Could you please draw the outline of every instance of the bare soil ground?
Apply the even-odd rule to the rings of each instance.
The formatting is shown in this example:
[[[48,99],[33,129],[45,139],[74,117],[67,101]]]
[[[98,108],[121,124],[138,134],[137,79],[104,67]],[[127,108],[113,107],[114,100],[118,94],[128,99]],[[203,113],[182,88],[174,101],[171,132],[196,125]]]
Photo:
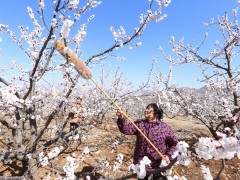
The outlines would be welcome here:
[[[127,136],[120,133],[114,120],[110,119],[103,123],[93,127],[91,130],[87,131],[82,130],[78,133],[81,135],[81,143],[78,141],[69,143],[69,147],[66,152],[57,157],[53,162],[62,167],[66,164],[66,157],[75,152],[77,158],[82,153],[84,148],[88,146],[90,150],[89,154],[85,156],[83,161],[75,171],[79,179],[84,179],[88,174],[92,180],[103,178],[116,179],[125,176],[130,175],[131,173],[128,168],[132,161],[133,152],[135,141],[134,136]],[[198,136],[205,136],[209,134],[208,130],[202,125],[196,122],[190,122],[183,118],[176,120],[164,119],[164,121],[172,127],[177,134],[179,140],[184,140],[191,144],[194,142],[190,139],[197,139]],[[221,167],[222,163],[221,161],[209,160],[207,161],[194,157],[192,163],[187,167],[180,165],[174,166],[174,168],[181,176],[185,176],[189,180],[202,180],[203,178],[201,174],[200,167],[203,164],[208,166],[215,177]],[[236,157],[226,162],[225,169],[221,176],[221,180],[240,180],[240,160]],[[49,167],[42,167],[39,172],[39,179],[46,179],[46,176],[51,172],[51,179],[56,179],[62,173]],[[123,163],[120,168],[114,171],[112,169],[118,153],[122,153],[124,157]],[[12,176],[11,168],[0,164],[0,172],[2,176]],[[104,168],[98,165],[105,163],[104,162],[109,162],[110,167]],[[119,141],[119,145],[114,147],[114,142]],[[136,179],[135,177],[130,179]]]

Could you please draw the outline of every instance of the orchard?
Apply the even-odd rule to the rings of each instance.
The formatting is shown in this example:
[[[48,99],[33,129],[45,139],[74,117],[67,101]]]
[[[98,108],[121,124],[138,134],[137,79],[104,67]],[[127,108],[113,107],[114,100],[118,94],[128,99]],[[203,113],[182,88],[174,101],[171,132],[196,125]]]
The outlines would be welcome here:
[[[234,158],[240,159],[240,93],[239,44],[240,36],[238,22],[238,7],[205,24],[208,28],[206,33],[201,35],[203,39],[199,42],[185,43],[184,38],[178,40],[172,36],[169,40],[169,45],[173,51],[171,55],[159,44],[159,56],[163,57],[160,62],[155,56],[151,61],[153,65],[148,70],[148,77],[140,86],[136,86],[123,75],[120,68],[115,69],[107,68],[110,59],[120,62],[127,61],[121,53],[121,49],[130,50],[141,47],[145,32],[152,23],[160,23],[168,20],[165,13],[172,2],[168,0],[146,0],[145,10],[139,14],[137,26],[130,30],[122,26],[116,27],[112,26],[107,30],[112,40],[105,49],[90,49],[91,56],[83,58],[85,43],[88,39],[88,31],[95,19],[95,14],[104,2],[91,0],[80,1],[76,0],[55,0],[49,1],[35,0],[34,9],[27,7],[29,21],[28,25],[18,25],[18,30],[13,30],[6,24],[0,24],[0,56],[8,46],[5,42],[10,40],[22,53],[4,61],[9,62],[7,66],[0,65],[0,166],[8,168],[15,172],[8,176],[1,172],[2,178],[9,179],[38,179],[41,168],[46,167],[50,169],[44,179],[52,179],[51,172],[59,171],[57,179],[73,180],[79,178],[76,169],[81,166],[85,157],[98,148],[90,144],[84,144],[84,134],[75,134],[68,131],[68,117],[65,110],[78,97],[83,98],[83,107],[81,111],[84,117],[84,122],[74,131],[88,132],[97,127],[108,124],[107,119],[115,117],[116,110],[122,108],[133,124],[132,118],[137,119],[142,117],[145,106],[150,102],[154,102],[164,109],[165,117],[169,119],[176,119],[180,117],[185,117],[189,123],[197,121],[209,131],[209,136],[197,136],[191,145],[180,139],[173,157],[173,161],[167,164],[163,161],[160,167],[156,171],[148,172],[145,167],[150,162],[147,156],[138,165],[129,164],[129,176],[122,175],[122,179],[139,178],[144,178],[146,174],[161,172],[166,175],[168,179],[188,179],[175,171],[178,165],[189,167],[194,157],[204,160],[216,160],[221,161],[222,165],[214,178],[211,172],[211,168],[203,164],[199,166],[203,179],[220,179],[225,169],[225,162]],[[200,93],[195,88],[184,89],[172,81],[172,75],[174,70],[187,64],[198,65],[202,75],[195,81],[199,81],[205,85]],[[94,168],[92,172],[81,178],[92,180],[97,173],[100,179],[119,179],[101,171],[110,165],[108,161],[100,161]],[[123,166],[123,158],[129,158],[118,152],[116,158],[110,169],[113,173]],[[110,151],[116,151],[119,141],[124,141],[119,134],[119,139],[108,137]],[[221,37],[206,48],[207,40],[211,33],[218,33]],[[169,65],[169,70],[167,74],[160,69],[161,61],[167,61]],[[64,164],[58,162],[58,158],[66,154]],[[68,148],[74,143],[76,149],[70,153]],[[97,133],[93,131],[91,136],[98,138]],[[109,129],[114,129],[113,124],[109,123]],[[96,67],[100,73],[94,74]]]

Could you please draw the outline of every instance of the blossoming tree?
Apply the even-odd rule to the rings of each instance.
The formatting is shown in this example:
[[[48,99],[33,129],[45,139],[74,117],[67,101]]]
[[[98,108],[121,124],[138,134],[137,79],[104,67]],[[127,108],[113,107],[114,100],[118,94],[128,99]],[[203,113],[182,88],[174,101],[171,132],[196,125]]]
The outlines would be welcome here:
[[[74,69],[74,65],[63,58],[55,49],[54,44],[57,39],[61,39],[70,50],[79,56],[83,53],[81,44],[87,35],[87,28],[90,22],[94,22],[94,15],[89,14],[101,5],[101,1],[88,0],[80,4],[78,0],[53,0],[51,5],[41,0],[37,0],[38,8],[36,12],[30,7],[27,8],[29,19],[32,24],[29,28],[19,25],[20,35],[12,31],[7,24],[0,24],[0,29],[1,41],[4,43],[6,35],[12,39],[24,54],[25,59],[12,59],[10,67],[5,67],[0,69],[0,108],[1,136],[7,137],[0,140],[5,146],[1,149],[0,160],[7,165],[18,168],[19,174],[28,178],[36,179],[38,172],[38,167],[47,165],[67,173],[68,177],[73,178],[72,174],[75,166],[71,164],[72,158],[68,157],[68,166],[63,167],[59,167],[55,164],[50,163],[50,160],[55,158],[65,150],[68,146],[62,141],[69,138],[71,134],[64,131],[67,123],[66,116],[63,111],[65,105],[68,104],[72,94],[76,97],[79,92],[77,87],[81,87],[80,92],[85,93],[86,97],[91,100],[85,103],[87,104],[85,111],[86,116],[101,112],[105,109],[106,100],[102,94],[97,91],[95,87],[87,82],[81,80],[80,76]],[[107,49],[95,53],[85,61],[90,68],[107,58],[114,55],[114,51],[125,46],[137,47],[142,44],[136,39],[141,37],[149,22],[162,20],[167,16],[161,14],[162,8],[167,7],[170,1],[148,1],[148,5],[146,13],[140,15],[139,26],[133,29],[132,35],[128,35],[122,26],[117,30],[110,26],[110,31],[113,35],[113,42]],[[109,94],[113,95],[115,101],[120,96],[118,88],[121,77],[116,73],[111,85],[116,88],[109,90]],[[128,87],[122,95],[126,98],[131,92],[131,85],[128,81],[123,81],[120,87]],[[50,81],[52,76],[58,76],[57,81]],[[49,149],[53,145],[59,146],[57,148]],[[119,60],[124,58],[114,56]],[[95,102],[101,102],[97,106]],[[94,93],[86,93],[90,91]]]
[[[239,132],[240,116],[240,102],[239,97],[240,93],[239,68],[239,40],[240,38],[238,20],[237,15],[238,11],[238,7],[233,10],[233,15],[231,16],[227,13],[223,16],[218,18],[216,22],[213,18],[209,23],[204,24],[210,27],[204,37],[202,42],[198,45],[194,43],[185,45],[182,38],[177,44],[173,36],[170,41],[172,48],[172,52],[177,56],[174,58],[165,54],[162,48],[159,49],[172,66],[179,66],[188,63],[197,64],[202,71],[202,77],[198,80],[205,84],[205,85],[201,93],[195,89],[186,89],[180,88],[176,85],[171,83],[172,68],[168,76],[165,77],[162,73],[158,76],[158,82],[156,88],[156,95],[159,99],[159,103],[171,114],[174,116],[187,116],[191,120],[195,119],[199,121],[207,127],[213,137],[199,137],[199,138],[195,147],[195,152],[199,157],[208,160],[210,159],[223,160],[222,166],[216,178],[218,180],[224,168],[224,161],[227,159],[231,159],[236,156],[240,159],[240,136]],[[209,43],[207,49],[207,54],[203,48],[206,44],[207,38],[211,35],[210,31],[211,27],[216,35],[218,30],[222,36],[214,42],[214,47],[211,51]],[[208,168],[202,167],[203,172],[206,174],[206,179],[212,179],[211,174]]]

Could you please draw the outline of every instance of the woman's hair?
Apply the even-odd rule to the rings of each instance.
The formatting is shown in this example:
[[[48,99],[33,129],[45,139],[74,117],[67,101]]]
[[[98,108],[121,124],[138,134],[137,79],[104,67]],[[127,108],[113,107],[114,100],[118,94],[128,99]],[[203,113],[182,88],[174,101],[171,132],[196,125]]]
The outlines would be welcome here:
[[[154,113],[155,116],[156,114],[157,119],[160,119],[158,120],[163,119],[163,110],[162,109],[158,107],[156,103],[151,103],[147,105],[146,109],[151,108],[153,109]]]

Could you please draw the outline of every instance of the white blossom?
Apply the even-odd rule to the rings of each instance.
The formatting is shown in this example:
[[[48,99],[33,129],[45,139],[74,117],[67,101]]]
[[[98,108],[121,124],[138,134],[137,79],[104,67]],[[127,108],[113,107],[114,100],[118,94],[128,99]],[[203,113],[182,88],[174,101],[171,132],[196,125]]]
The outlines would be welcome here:
[[[213,180],[213,178],[209,169],[210,168],[205,167],[207,166],[201,165],[201,170],[203,174],[205,180]]]
[[[74,21],[66,19],[63,21],[63,25],[61,30],[61,34],[63,38],[67,38],[68,37],[70,32],[70,28],[73,26],[74,22]]]

